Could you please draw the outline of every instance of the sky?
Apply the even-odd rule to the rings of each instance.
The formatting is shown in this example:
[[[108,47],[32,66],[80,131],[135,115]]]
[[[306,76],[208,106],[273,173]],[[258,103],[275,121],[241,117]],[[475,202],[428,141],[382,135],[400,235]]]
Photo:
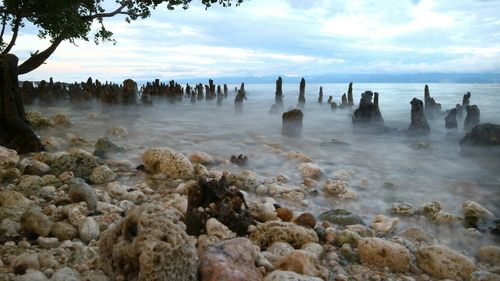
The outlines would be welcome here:
[[[127,78],[139,80],[151,80],[158,77],[163,80],[204,77],[216,77],[306,76],[353,73],[364,74],[433,73],[500,73],[500,1],[495,0],[250,0],[237,7],[233,6],[229,8],[213,7],[206,10],[200,3],[193,3],[188,10],[177,9],[171,12],[162,6],[158,7],[149,19],[134,21],[128,25],[121,16],[105,20],[106,27],[115,33],[116,44],[103,43],[96,46],[93,42],[78,41],[73,44],[65,41],[42,67],[20,78],[24,80],[39,80],[51,77],[60,81],[82,81],[91,76],[101,80],[122,81]],[[20,34],[13,52],[23,61],[32,52],[45,49],[49,43],[38,38],[33,27],[28,26]],[[106,0],[107,4],[113,7],[114,1]]]

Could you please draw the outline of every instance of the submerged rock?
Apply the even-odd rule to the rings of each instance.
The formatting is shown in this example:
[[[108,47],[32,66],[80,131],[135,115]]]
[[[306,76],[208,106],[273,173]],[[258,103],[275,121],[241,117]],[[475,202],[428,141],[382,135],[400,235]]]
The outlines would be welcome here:
[[[473,127],[480,123],[480,111],[477,105],[467,105],[466,108],[467,113],[466,117],[464,121],[464,133],[466,133],[470,132]]]
[[[90,155],[90,154],[80,150],[73,150],[68,153],[61,154],[52,161],[51,165],[52,173],[57,176],[61,174],[66,171],[72,171],[75,177],[82,178],[88,180],[93,169],[101,164],[97,157]]]
[[[384,121],[380,112],[378,104],[378,93],[374,93],[370,91],[367,91],[362,94],[359,105],[358,109],[355,110],[352,117],[353,125],[356,132],[380,133],[385,130],[384,125]],[[374,97],[373,103],[372,101],[372,97]]]
[[[176,211],[152,204],[144,204],[129,211],[126,217],[102,233],[98,243],[100,252],[99,259],[100,267],[114,280],[119,277],[125,280],[136,280],[140,281],[153,280],[163,280],[167,279],[173,280],[198,281],[198,258],[193,238],[187,235],[185,231],[185,225],[179,220],[180,214]]]
[[[225,177],[218,181],[214,180],[208,181],[202,177],[198,183],[189,187],[188,194],[188,206],[185,218],[185,223],[187,227],[187,233],[191,235],[199,235],[204,231],[206,223],[210,218],[215,218],[237,234],[241,236],[246,234],[249,226],[254,222],[242,193],[238,190],[228,188]]]
[[[115,153],[123,152],[126,150],[125,149],[119,146],[114,143],[107,137],[102,137],[104,138],[99,138],[95,145],[95,149],[93,155],[94,155],[101,158],[107,158],[108,154]]]
[[[364,223],[360,216],[356,214],[351,211],[344,209],[332,209],[334,210],[326,211],[319,215],[319,219],[322,220],[335,224],[342,226],[353,225],[359,224],[364,225]]]
[[[245,281],[256,281],[263,280],[262,274],[256,266],[256,257],[257,255],[255,247],[248,239],[242,238],[236,238],[229,240],[223,241],[208,248],[204,254],[200,256],[200,274],[201,280],[212,281],[226,280]]]
[[[293,109],[282,114],[282,127],[281,134],[288,137],[297,137],[301,136],[302,129],[303,117],[304,116],[301,110],[299,109]]]
[[[412,108],[411,109],[411,123],[408,129],[408,133],[412,135],[422,135],[429,134],[430,132],[430,128],[426,118],[426,116],[424,112],[423,102],[417,98],[413,98],[413,99],[410,103]]]
[[[442,245],[431,245],[418,249],[416,255],[417,265],[428,274],[435,278],[459,280],[463,279],[467,280],[471,280],[471,275],[476,269],[473,261],[469,258],[457,252]]]
[[[495,218],[494,214],[490,211],[478,203],[473,201],[466,201],[463,205],[465,227],[468,228],[470,227],[482,229],[484,230],[487,229],[487,225],[492,222]]]
[[[142,157],[143,162],[144,166],[146,172],[154,174],[159,173],[164,173],[169,177],[173,179],[184,179],[188,178],[192,176],[194,172],[193,166],[187,157],[186,157],[181,153],[176,151],[169,148],[164,147],[162,148],[152,148],[145,151]]]
[[[500,265],[500,247],[492,245],[487,245],[482,247],[481,247],[477,253],[477,258],[480,262],[484,264],[493,266],[498,265]]]
[[[448,113],[445,118],[445,128],[448,129],[454,129],[458,128],[457,115],[457,110],[456,108],[452,108]]]
[[[382,268],[387,267],[395,271],[405,272],[409,270],[410,267],[411,257],[410,251],[403,246],[399,244],[378,238],[362,238],[358,244],[358,252],[362,263],[368,265],[373,265]]]
[[[487,152],[492,149],[496,150],[500,150],[500,125],[489,123],[482,123],[484,124],[479,124],[473,127],[471,131],[462,138],[459,143],[463,152],[473,152],[478,149],[486,150],[484,151]],[[489,151],[490,153],[494,151]]]

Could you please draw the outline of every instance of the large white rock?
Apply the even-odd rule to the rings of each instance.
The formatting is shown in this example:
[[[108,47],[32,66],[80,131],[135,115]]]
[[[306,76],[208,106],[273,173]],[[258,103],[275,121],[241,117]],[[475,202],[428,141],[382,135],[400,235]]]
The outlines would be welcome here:
[[[384,240],[379,238],[363,238],[358,243],[358,251],[361,261],[363,264],[376,266],[382,268],[387,267],[395,271],[405,272],[409,270],[410,266],[411,256],[410,251],[402,245]]]
[[[78,228],[80,237],[83,241],[88,242],[92,240],[96,240],[99,238],[100,232],[99,226],[96,221],[92,218],[91,217],[87,217],[81,221]]]

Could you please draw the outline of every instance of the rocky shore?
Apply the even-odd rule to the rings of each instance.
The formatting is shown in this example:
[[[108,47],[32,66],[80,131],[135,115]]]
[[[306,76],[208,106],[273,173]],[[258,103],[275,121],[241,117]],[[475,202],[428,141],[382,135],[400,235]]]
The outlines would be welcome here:
[[[316,195],[337,200],[358,200],[360,188],[368,186],[368,178],[354,183],[354,171],[338,170],[329,174],[309,156],[300,151],[287,151],[275,146],[274,151],[294,166],[303,183],[297,184],[280,174],[262,179],[244,168],[238,173],[230,172],[231,165],[244,165],[246,156],[212,155],[197,150],[185,155],[173,149],[164,147],[144,148],[140,164],[117,158],[125,149],[113,143],[113,138],[128,135],[125,127],[108,130],[108,137],[92,141],[66,134],[66,139],[44,137],[44,143],[51,151],[21,155],[12,150],[0,146],[0,280],[255,280],[500,280],[500,248],[498,243],[485,244],[471,250],[457,249],[440,241],[417,224],[409,227],[401,227],[400,220],[412,218],[455,230],[468,241],[480,241],[485,236],[499,235],[499,219],[492,212],[474,201],[463,201],[462,213],[450,214],[440,201],[432,201],[422,206],[413,206],[404,202],[395,202],[388,211],[377,215],[370,221],[347,209],[336,208],[317,214],[305,200]],[[61,113],[49,118],[30,112],[30,121],[36,126],[56,126],[62,131],[72,125],[71,118]],[[64,150],[62,142],[70,145]]]

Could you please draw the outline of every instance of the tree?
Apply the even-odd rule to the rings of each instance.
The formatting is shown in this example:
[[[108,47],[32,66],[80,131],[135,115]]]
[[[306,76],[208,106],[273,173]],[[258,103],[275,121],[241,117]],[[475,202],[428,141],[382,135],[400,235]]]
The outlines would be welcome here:
[[[180,7],[187,10],[192,0],[116,0],[114,9],[106,9],[103,0],[3,0],[0,9],[0,132],[0,145],[15,149],[21,153],[44,150],[43,146],[38,138],[31,128],[26,118],[19,91],[18,76],[34,70],[43,64],[54,52],[63,41],[75,42],[75,40],[82,40],[89,41],[89,36],[93,35],[93,39],[96,44],[107,41],[113,41],[113,33],[105,27],[105,19],[121,15],[128,22],[149,17],[152,11],[162,4],[170,10]],[[18,58],[11,53],[15,46],[19,30],[23,28],[28,21],[38,29],[39,38],[50,38],[50,44],[45,50],[32,52],[29,58],[18,66]],[[199,0],[207,8],[217,4],[227,8],[233,4],[240,5],[244,0]],[[100,26],[96,32],[92,32],[92,25],[95,21]],[[5,31],[10,28],[10,40],[4,40]]]

